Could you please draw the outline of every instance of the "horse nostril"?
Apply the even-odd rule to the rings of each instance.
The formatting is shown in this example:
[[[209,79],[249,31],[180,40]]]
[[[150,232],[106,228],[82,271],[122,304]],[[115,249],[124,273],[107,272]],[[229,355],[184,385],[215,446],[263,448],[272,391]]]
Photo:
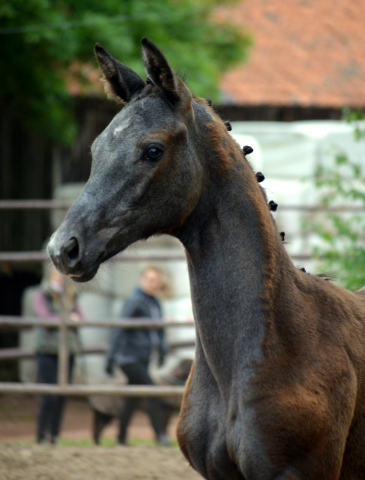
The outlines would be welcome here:
[[[69,266],[74,267],[77,262],[79,258],[79,254],[80,252],[79,248],[79,244],[76,238],[72,237],[65,243],[62,250],[63,250],[63,255],[65,259],[66,259]]]

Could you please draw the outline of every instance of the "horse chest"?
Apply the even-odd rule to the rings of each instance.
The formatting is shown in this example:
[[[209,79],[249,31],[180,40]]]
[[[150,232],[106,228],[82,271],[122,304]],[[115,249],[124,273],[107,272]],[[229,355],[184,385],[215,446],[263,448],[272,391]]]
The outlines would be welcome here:
[[[240,400],[241,395],[235,390],[231,395],[228,402],[223,399],[216,383],[212,381],[207,370],[201,378],[193,378],[188,386],[187,392],[183,404],[177,432],[180,446],[185,455],[193,466],[205,479],[217,479],[248,480],[256,477],[257,472],[270,471],[264,447],[260,441],[254,422],[254,411]]]

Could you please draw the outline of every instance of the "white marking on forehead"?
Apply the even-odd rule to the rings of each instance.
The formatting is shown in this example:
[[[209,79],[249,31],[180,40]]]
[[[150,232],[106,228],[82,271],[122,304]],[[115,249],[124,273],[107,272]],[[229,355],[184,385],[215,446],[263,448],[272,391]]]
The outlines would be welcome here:
[[[125,118],[114,130],[113,134],[114,136],[118,135],[119,136],[121,132],[122,132],[128,128],[130,124],[131,119],[129,118]]]

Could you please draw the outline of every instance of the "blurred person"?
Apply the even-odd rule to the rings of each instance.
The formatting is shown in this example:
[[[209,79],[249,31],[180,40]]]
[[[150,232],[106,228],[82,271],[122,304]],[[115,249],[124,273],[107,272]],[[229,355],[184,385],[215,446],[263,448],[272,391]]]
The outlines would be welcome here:
[[[63,303],[69,313],[70,319],[76,322],[82,319],[83,315],[77,302],[76,295],[71,282],[66,280],[53,266],[48,265],[43,281],[39,289],[35,291],[33,302],[33,310],[36,317],[47,319],[60,319]],[[58,363],[59,331],[58,327],[37,327],[35,336],[38,382],[48,384],[57,384],[58,376]],[[37,419],[36,439],[39,444],[48,441],[56,444],[59,437],[66,397],[59,395],[41,395]],[[80,342],[77,328],[67,328],[68,340],[69,362],[68,380],[71,381],[75,354],[80,352]],[[66,290],[62,299],[64,287]]]
[[[162,366],[168,347],[166,342],[164,329],[150,329],[138,328],[132,329],[117,328],[112,330],[107,356],[106,371],[110,376],[113,372],[113,366],[117,365],[127,377],[129,385],[154,385],[148,370],[152,355],[155,351],[158,356],[158,366]],[[141,318],[160,319],[162,316],[160,303],[155,295],[165,288],[162,270],[150,265],[142,271],[139,281],[139,285],[126,301],[121,313],[121,318],[129,318],[134,319]],[[166,436],[162,412],[162,404],[159,398],[149,397],[146,408],[153,429],[155,433],[157,445],[169,446],[172,442]],[[127,429],[133,415],[138,406],[140,398],[134,397],[127,397],[119,416],[119,425],[118,444],[127,445]]]

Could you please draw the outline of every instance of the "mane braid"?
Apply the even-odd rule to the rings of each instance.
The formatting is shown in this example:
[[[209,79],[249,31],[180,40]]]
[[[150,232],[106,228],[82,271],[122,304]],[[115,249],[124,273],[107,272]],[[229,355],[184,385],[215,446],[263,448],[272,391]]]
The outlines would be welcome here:
[[[324,280],[331,281],[335,280],[336,276],[332,274],[327,272],[325,272],[315,275],[320,278],[323,278]]]

